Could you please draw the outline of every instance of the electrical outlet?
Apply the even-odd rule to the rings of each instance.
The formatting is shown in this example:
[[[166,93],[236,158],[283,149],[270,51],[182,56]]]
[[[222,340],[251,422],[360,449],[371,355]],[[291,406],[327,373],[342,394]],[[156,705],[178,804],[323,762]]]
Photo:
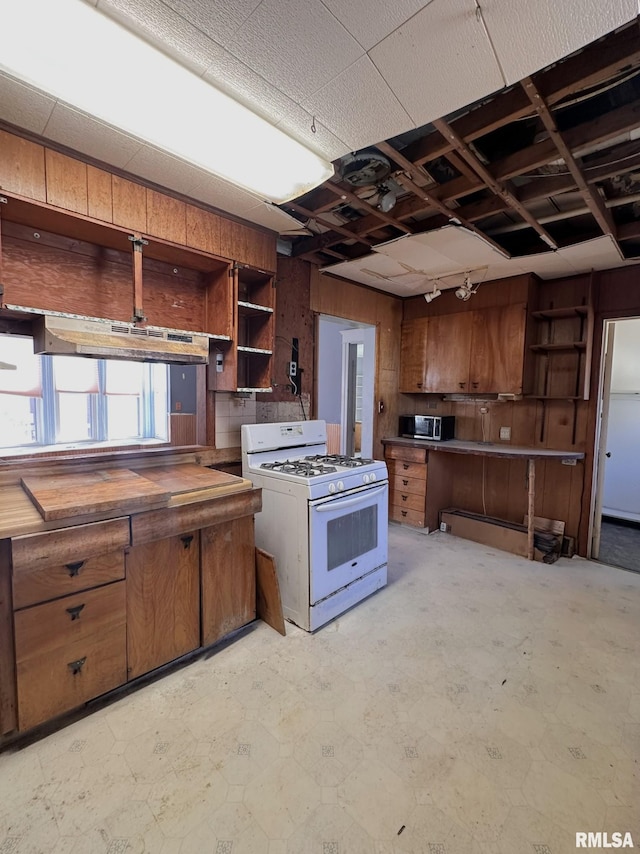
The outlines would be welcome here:
[[[445,533],[449,531],[449,527],[447,523],[445,522],[441,522],[439,528],[441,532],[445,532]]]
[[[510,440],[511,436],[511,427],[500,427],[499,436],[500,440]]]
[[[295,377],[297,374],[297,362],[293,361],[290,361],[289,366],[289,377]]]
[[[488,407],[484,406],[482,406],[479,411],[480,411],[481,414],[484,415],[488,414]]]

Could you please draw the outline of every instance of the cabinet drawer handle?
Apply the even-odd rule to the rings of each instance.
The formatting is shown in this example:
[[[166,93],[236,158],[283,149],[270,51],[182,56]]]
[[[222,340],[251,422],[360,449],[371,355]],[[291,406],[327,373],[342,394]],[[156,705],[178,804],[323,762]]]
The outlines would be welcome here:
[[[406,501],[408,497],[407,495],[402,495],[401,497],[403,501]]]
[[[84,560],[70,563],[66,563],[66,567],[69,571],[69,576],[74,577],[78,575],[80,570],[83,566],[85,562]]]
[[[80,659],[70,662],[67,665],[71,671],[74,676],[80,673],[83,667],[86,662],[86,655]]]
[[[78,620],[81,612],[84,608],[86,604],[82,604],[67,608],[66,611],[70,616],[72,621]]]
[[[185,550],[189,548],[195,536],[191,535],[187,535],[180,538],[183,544]]]
[[[407,515],[407,511],[403,511],[405,510],[401,511],[401,515],[404,517],[408,516]]]
[[[403,468],[404,470],[408,470],[409,469],[409,465],[405,463],[404,465],[403,463]]]
[[[402,479],[402,481],[403,485],[407,486],[409,482],[408,479]]]
[[[458,384],[460,388],[464,388],[466,384],[465,382],[459,382]]]
[[[418,388],[422,388],[423,384],[424,383],[416,383],[416,384]]]
[[[472,386],[475,388],[477,388],[479,384],[479,382],[472,382]]]

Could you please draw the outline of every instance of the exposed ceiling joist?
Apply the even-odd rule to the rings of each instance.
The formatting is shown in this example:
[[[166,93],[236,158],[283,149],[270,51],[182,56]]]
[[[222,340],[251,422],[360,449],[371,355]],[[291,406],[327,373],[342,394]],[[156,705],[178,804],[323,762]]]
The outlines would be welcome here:
[[[533,82],[531,78],[525,78],[522,82],[523,87],[536,111],[564,161],[584,199],[587,206],[604,234],[609,234],[616,240],[616,227],[610,211],[605,208],[603,201],[597,190],[593,186],[588,184],[582,171],[559,130],[549,107]]]
[[[467,144],[460,138],[444,120],[437,120],[434,124],[441,134],[448,139],[460,154],[494,193],[502,199],[526,222],[538,233],[541,238],[549,247],[556,249],[559,245],[544,228],[516,197],[513,190],[505,183],[499,183],[469,148]]]

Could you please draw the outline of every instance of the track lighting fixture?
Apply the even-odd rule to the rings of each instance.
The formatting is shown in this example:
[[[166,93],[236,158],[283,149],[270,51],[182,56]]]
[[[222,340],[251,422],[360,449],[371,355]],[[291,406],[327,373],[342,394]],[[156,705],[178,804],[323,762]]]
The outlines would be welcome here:
[[[473,285],[470,277],[468,274],[465,278],[464,283],[455,290],[455,296],[462,301],[466,301],[470,299],[472,295],[477,292],[480,283]]]
[[[441,295],[442,291],[436,287],[432,292],[428,292],[423,295],[426,302],[429,303]]]

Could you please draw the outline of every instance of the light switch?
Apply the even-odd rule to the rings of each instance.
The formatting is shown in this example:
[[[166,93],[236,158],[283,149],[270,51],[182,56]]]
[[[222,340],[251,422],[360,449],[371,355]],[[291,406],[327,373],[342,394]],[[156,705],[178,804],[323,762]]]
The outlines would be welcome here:
[[[511,428],[509,427],[501,427],[500,429],[499,436],[501,440],[510,440],[511,436]]]

